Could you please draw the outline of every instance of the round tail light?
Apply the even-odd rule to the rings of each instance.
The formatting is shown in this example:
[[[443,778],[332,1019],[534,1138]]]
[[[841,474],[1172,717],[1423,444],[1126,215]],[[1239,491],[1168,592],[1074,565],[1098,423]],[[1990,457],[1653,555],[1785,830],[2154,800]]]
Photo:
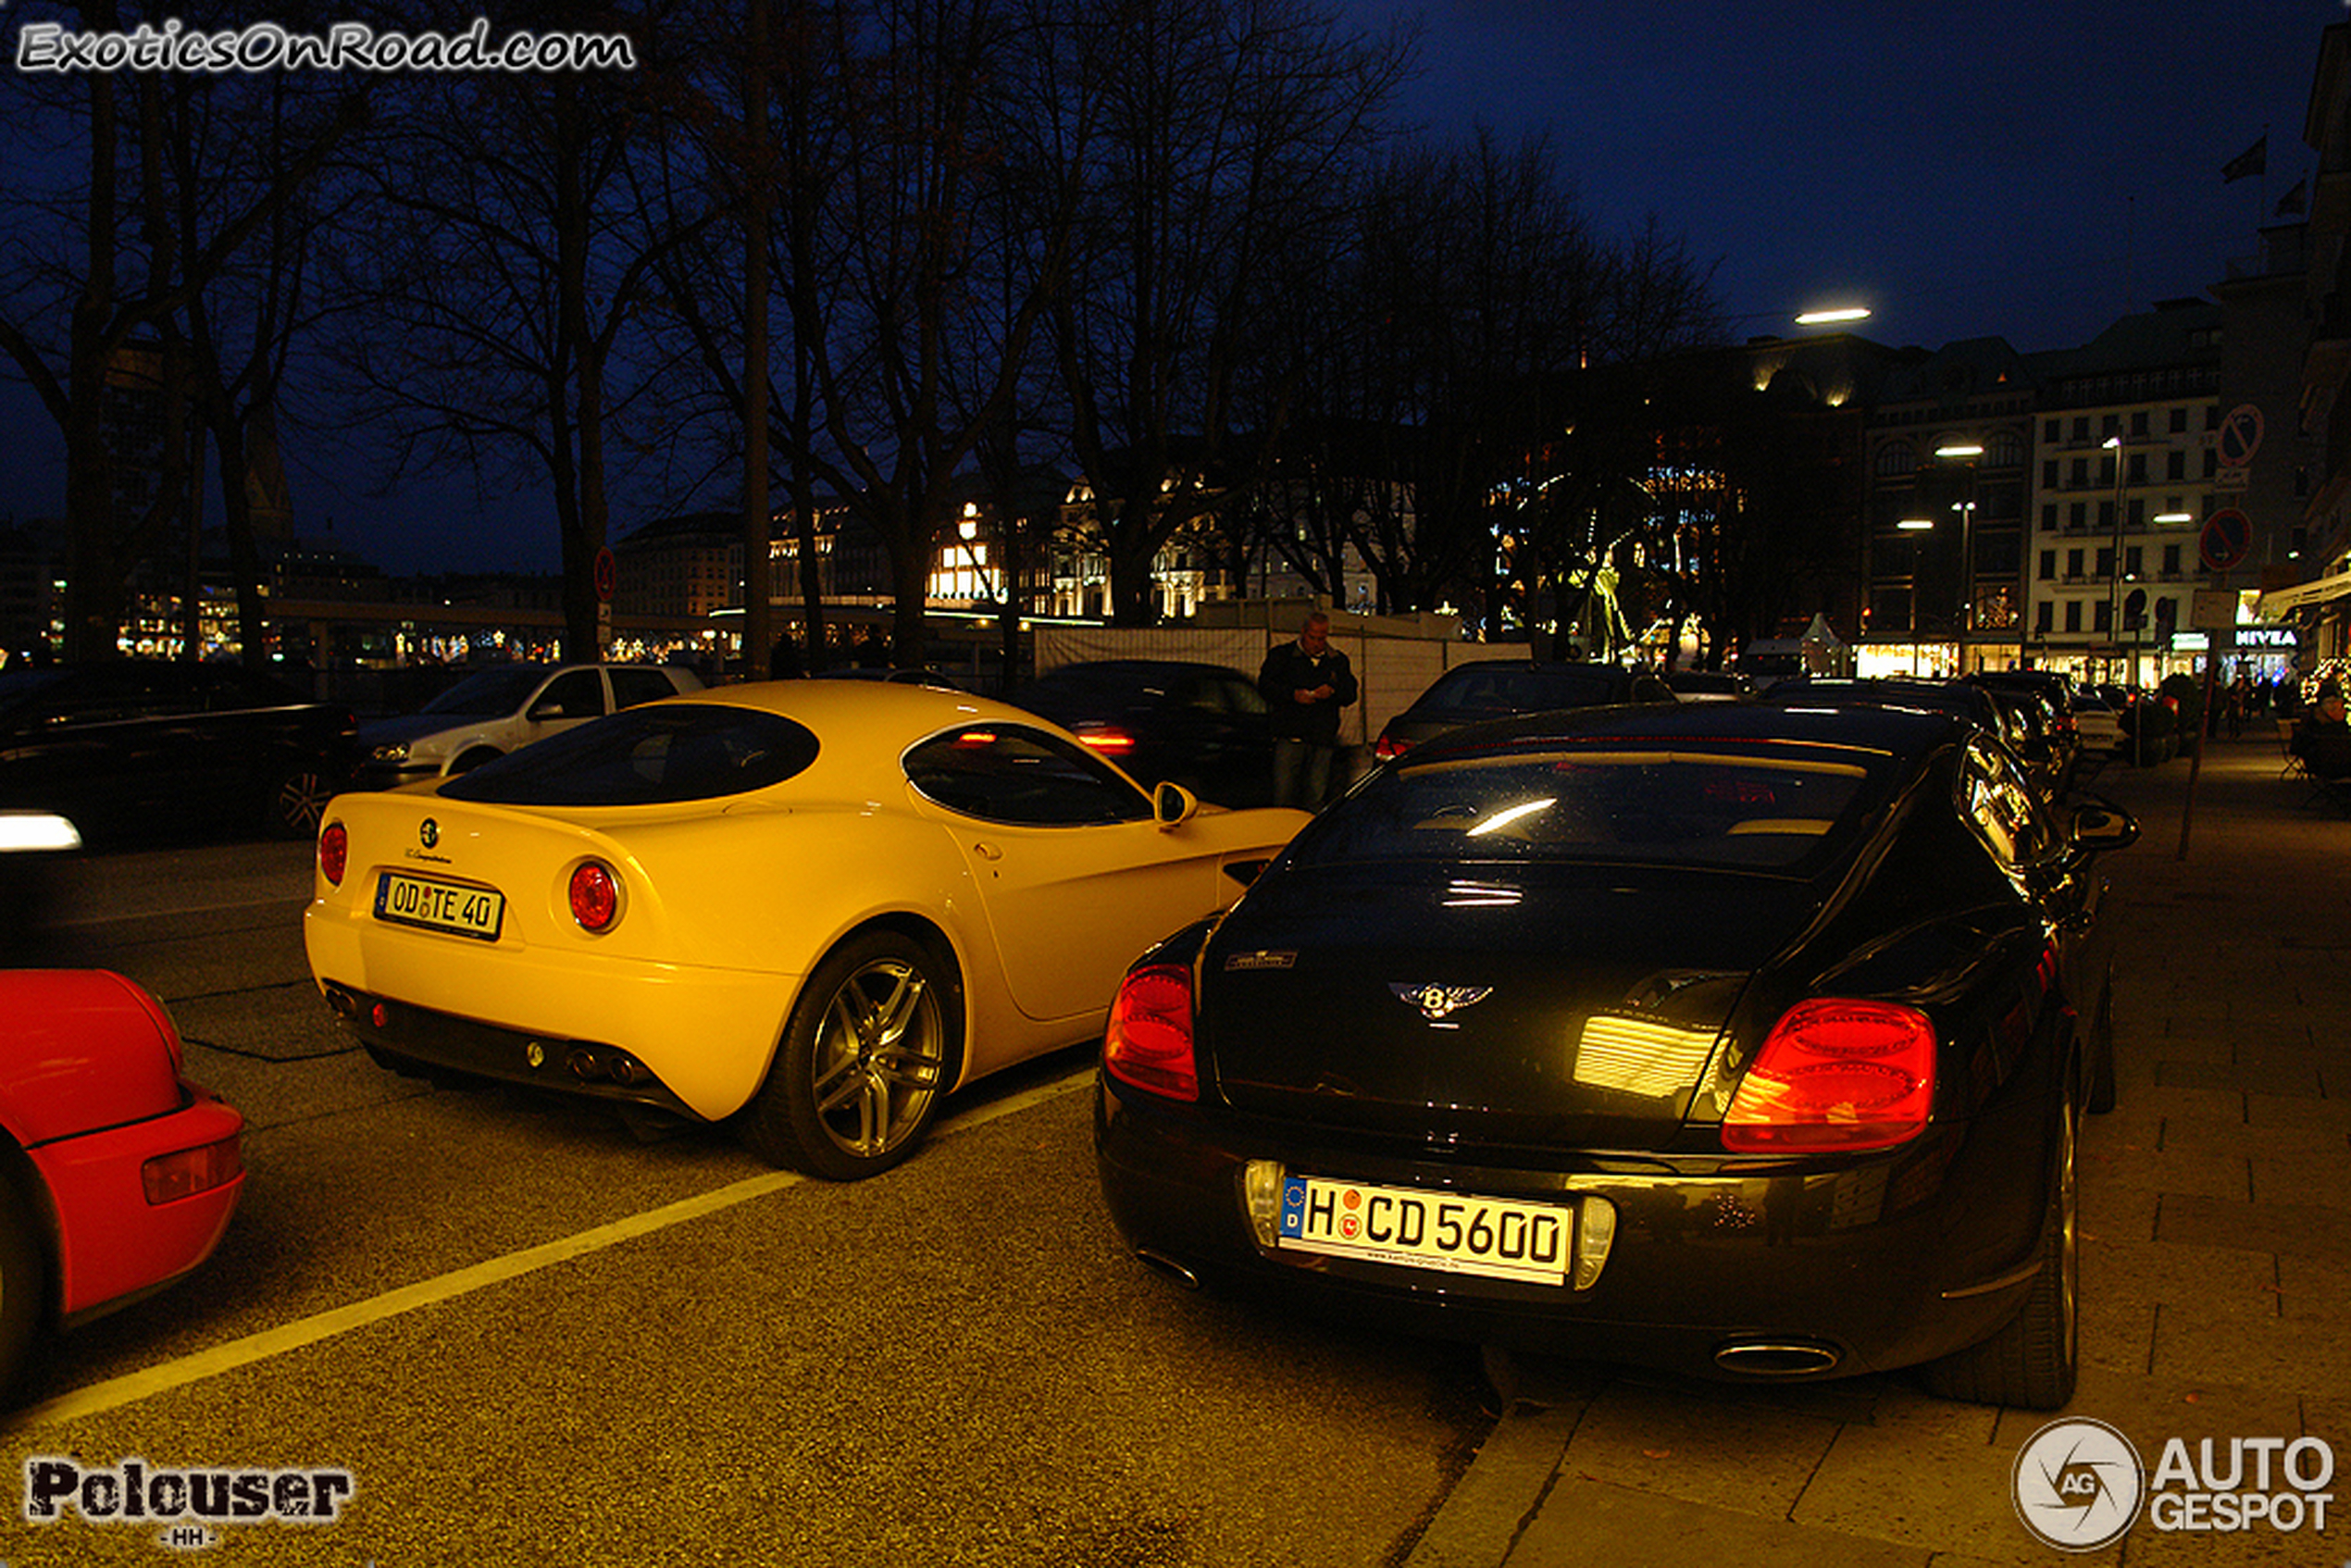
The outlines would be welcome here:
[[[576,922],[586,931],[603,933],[614,924],[619,912],[620,891],[617,877],[613,869],[600,861],[591,860],[581,863],[571,874],[568,888],[569,909]]]
[[[320,872],[330,886],[340,887],[347,871],[348,838],[346,828],[339,822],[327,824],[320,833],[317,844],[317,862]]]

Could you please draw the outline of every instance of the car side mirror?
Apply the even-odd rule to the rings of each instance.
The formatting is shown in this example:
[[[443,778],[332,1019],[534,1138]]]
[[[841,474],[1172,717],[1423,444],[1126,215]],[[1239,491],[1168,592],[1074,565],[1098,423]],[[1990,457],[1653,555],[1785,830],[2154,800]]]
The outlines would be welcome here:
[[[2070,840],[2076,852],[2096,853],[2126,848],[2136,842],[2142,830],[2135,817],[2108,802],[2092,800],[2075,807],[2071,819]]]
[[[1199,802],[1188,790],[1173,782],[1161,782],[1153,792],[1153,814],[1155,824],[1163,830],[1171,830],[1190,818],[1198,811]]]

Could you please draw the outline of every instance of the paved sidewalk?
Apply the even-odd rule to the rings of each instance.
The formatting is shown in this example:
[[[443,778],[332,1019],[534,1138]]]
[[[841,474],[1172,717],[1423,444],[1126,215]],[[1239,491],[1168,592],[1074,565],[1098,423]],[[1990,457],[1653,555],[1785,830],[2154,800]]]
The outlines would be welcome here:
[[[2068,1416],[2105,1421],[2132,1439],[2151,1476],[2171,1439],[2213,1439],[2224,1472],[2235,1439],[2323,1438],[2343,1468],[2322,1489],[2344,1504],[2324,1529],[2158,1530],[2148,1518],[2083,1562],[2216,1568],[2242,1563],[2351,1566],[2351,816],[2307,802],[2307,786],[2282,777],[2278,746],[2264,725],[2240,741],[2208,743],[2189,815],[2190,759],[2145,771],[2112,766],[2090,786],[2140,816],[2140,844],[2108,860],[2120,929],[2117,1007],[2118,1109],[2085,1124],[2083,1178],[2083,1375]],[[2020,1524],[2010,1497],[2018,1451],[2053,1415],[1944,1403],[1897,1375],[1785,1388],[1726,1387],[1597,1366],[1520,1360],[1515,1398],[1408,1561],[1410,1568],[1948,1565],[2065,1561]]]

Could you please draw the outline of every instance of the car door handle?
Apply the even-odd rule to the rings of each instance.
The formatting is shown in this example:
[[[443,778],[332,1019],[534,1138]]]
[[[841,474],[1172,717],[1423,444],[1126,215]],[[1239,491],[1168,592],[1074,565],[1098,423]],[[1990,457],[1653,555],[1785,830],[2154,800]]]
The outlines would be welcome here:
[[[1003,852],[994,844],[984,841],[976,841],[973,846],[973,852],[981,859],[992,862],[1001,860]]]

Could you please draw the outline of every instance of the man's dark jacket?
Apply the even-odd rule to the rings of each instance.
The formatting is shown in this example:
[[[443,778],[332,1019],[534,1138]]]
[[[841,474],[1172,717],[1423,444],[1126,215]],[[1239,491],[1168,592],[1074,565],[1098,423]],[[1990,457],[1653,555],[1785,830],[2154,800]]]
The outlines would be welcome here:
[[[1307,740],[1327,746],[1336,742],[1341,711],[1357,700],[1358,686],[1346,654],[1328,648],[1320,657],[1310,657],[1294,639],[1272,648],[1263,665],[1257,684],[1270,709],[1272,734],[1278,739]],[[1335,689],[1333,698],[1308,705],[1296,702],[1295,691],[1317,689],[1326,683]]]

